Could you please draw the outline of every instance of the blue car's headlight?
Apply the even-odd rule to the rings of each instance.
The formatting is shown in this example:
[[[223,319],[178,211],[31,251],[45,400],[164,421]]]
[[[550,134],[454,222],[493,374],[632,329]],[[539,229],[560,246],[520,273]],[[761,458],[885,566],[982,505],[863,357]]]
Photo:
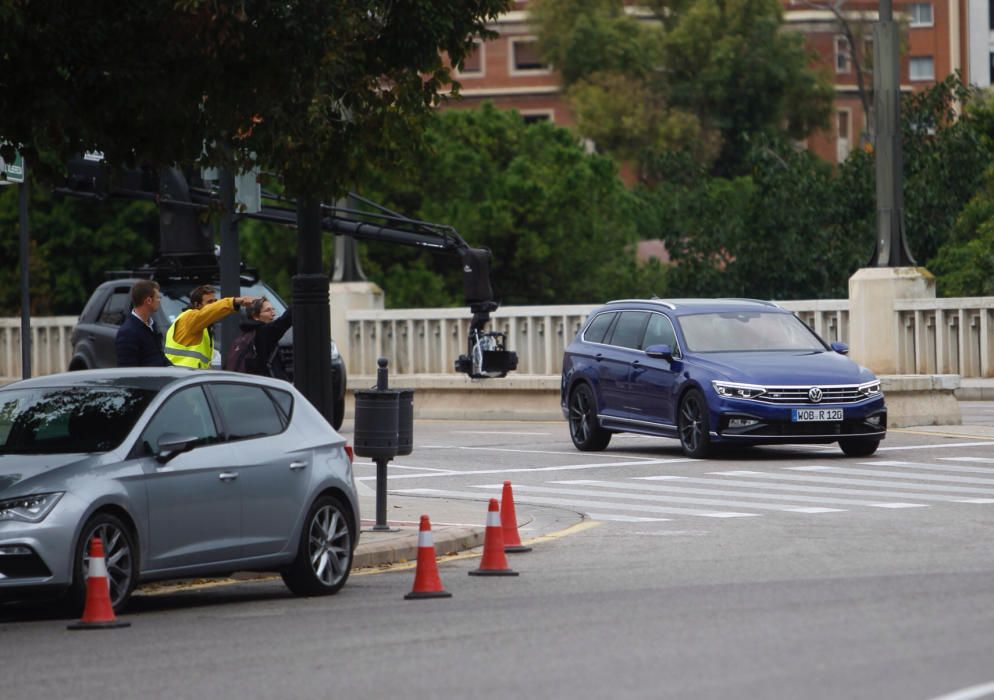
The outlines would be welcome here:
[[[0,522],[9,521],[16,521],[36,523],[41,521],[49,514],[65,492],[52,493],[38,494],[0,501]]]
[[[762,395],[767,390],[763,386],[744,384],[713,380],[712,385],[719,396],[729,398],[753,399]]]
[[[868,397],[876,396],[881,393],[880,382],[878,379],[873,381],[859,385],[858,390],[861,396]]]

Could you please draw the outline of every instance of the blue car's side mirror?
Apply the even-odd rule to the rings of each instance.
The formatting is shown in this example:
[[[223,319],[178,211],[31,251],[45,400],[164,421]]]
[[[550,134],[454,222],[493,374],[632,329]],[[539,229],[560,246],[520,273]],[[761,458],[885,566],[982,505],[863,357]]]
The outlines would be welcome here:
[[[832,350],[840,354],[845,355],[849,354],[849,346],[845,343],[836,341],[831,343],[830,346]]]
[[[671,346],[668,344],[657,344],[646,347],[645,352],[648,357],[656,359],[663,359],[669,362],[673,361],[674,357]]]

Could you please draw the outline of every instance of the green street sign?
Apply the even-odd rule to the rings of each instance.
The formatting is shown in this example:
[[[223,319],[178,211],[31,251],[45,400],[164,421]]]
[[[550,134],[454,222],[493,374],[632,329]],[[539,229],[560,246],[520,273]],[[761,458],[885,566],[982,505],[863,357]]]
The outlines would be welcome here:
[[[24,170],[23,159],[19,151],[15,156],[13,163],[8,163],[0,156],[0,185],[20,183],[24,183]]]

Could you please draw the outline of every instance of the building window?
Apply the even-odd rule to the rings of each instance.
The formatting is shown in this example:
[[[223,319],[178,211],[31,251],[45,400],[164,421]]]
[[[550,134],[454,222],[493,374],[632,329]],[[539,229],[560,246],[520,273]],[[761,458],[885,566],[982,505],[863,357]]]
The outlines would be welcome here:
[[[474,43],[474,48],[464,57],[462,65],[458,70],[459,76],[480,77],[484,75],[484,44],[478,41]]]
[[[529,37],[511,39],[511,50],[512,72],[549,72],[549,65],[543,61],[537,39]]]
[[[988,5],[988,11],[989,29],[994,31],[994,0],[989,0]]]
[[[851,69],[850,54],[850,49],[848,41],[844,36],[838,36],[835,40],[835,65],[837,74],[849,73]]]
[[[526,125],[530,125],[542,122],[549,122],[553,121],[553,110],[546,110],[544,111],[524,111],[520,112],[522,119]]]
[[[909,78],[913,81],[917,81],[934,80],[934,61],[932,56],[920,56],[909,58]]]
[[[909,27],[929,27],[933,26],[933,8],[931,3],[912,3],[907,6],[910,21],[909,22]]]
[[[851,110],[845,109],[837,111],[836,118],[837,131],[836,135],[837,155],[837,162],[844,162],[850,153],[852,144],[850,135],[852,130],[851,121]]]
[[[989,53],[990,67],[990,83],[994,86],[994,53]]]

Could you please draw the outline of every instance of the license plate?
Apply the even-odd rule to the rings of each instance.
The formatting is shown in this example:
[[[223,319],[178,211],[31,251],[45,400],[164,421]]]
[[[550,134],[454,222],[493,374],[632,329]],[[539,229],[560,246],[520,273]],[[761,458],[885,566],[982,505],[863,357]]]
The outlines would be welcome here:
[[[843,409],[792,409],[792,422],[823,422],[842,421],[844,413]]]

